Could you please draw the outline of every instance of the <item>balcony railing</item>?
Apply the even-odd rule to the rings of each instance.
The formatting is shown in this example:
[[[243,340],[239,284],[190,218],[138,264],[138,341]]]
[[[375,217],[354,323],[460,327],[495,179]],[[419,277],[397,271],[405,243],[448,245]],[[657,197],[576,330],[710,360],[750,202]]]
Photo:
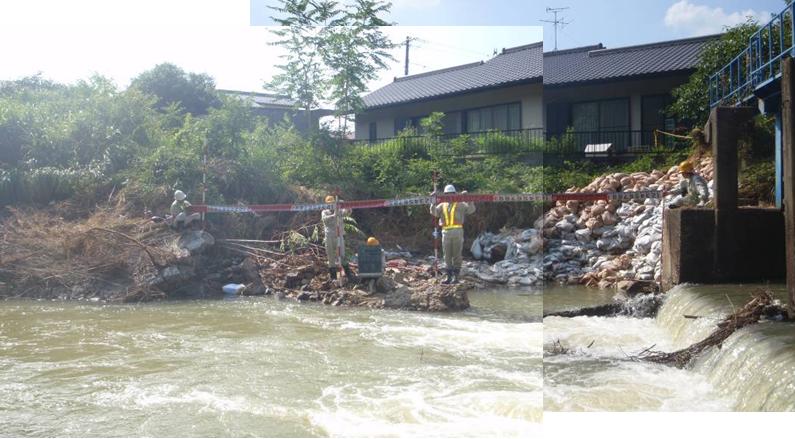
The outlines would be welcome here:
[[[688,142],[669,137],[659,136],[655,141],[655,130],[626,130],[568,131],[558,134],[550,134],[541,129],[494,131],[436,136],[419,135],[415,136],[400,136],[392,138],[372,140],[355,140],[350,143],[350,147],[374,149],[384,151],[397,151],[407,154],[416,154],[466,156],[512,154],[560,154],[585,157],[592,156],[628,156],[656,152],[672,151],[688,146]],[[607,144],[609,149],[604,150]]]
[[[735,57],[727,64],[710,77],[708,88],[710,106],[713,107],[731,100],[738,102],[750,97],[756,88],[779,77],[781,70],[781,59],[792,51],[795,46],[795,35],[793,31],[795,24],[795,4],[790,3],[779,13],[774,15],[772,19],[749,38],[748,45]]]

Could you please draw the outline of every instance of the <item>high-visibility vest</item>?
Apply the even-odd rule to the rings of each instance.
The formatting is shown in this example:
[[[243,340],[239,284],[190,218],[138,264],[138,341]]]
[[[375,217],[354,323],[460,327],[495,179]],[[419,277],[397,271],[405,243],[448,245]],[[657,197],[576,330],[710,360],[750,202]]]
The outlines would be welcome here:
[[[442,229],[445,230],[463,228],[462,224],[455,224],[455,212],[457,207],[457,203],[455,202],[453,203],[449,203],[446,207],[448,208],[443,208],[444,222]]]

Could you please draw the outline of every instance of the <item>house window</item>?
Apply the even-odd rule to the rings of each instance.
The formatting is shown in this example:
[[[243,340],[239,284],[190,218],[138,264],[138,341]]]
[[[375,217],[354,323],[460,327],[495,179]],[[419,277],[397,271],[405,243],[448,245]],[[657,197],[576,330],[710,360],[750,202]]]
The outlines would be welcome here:
[[[612,143],[614,151],[626,148],[630,143],[629,99],[615,99],[609,100],[576,103],[572,105],[572,123],[577,142],[583,146],[590,144]]]
[[[643,139],[644,145],[649,145],[653,144],[653,131],[656,129],[671,131],[675,129],[676,123],[675,118],[666,116],[665,111],[667,107],[671,104],[672,98],[668,95],[653,95],[651,96],[643,96],[641,104],[641,127],[643,134]],[[671,137],[665,139],[672,141]]]
[[[377,123],[375,122],[370,122],[369,125],[369,140],[373,141],[377,139]]]
[[[510,104],[500,105],[469,110],[465,114],[465,132],[471,133],[492,130],[516,130],[521,129],[521,111],[519,102]]]
[[[426,116],[416,116],[418,117],[403,118],[399,118],[395,120],[395,135],[399,134],[402,131],[409,128],[413,128],[416,132],[416,133],[420,133],[421,131],[420,121]]]

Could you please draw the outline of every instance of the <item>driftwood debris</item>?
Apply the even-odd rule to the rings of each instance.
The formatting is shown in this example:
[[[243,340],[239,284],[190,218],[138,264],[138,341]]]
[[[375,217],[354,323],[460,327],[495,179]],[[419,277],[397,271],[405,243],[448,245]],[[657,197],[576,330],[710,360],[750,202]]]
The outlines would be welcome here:
[[[736,331],[744,327],[758,323],[762,317],[774,319],[785,319],[787,315],[786,310],[776,302],[769,291],[761,291],[754,294],[751,300],[740,309],[725,318],[717,324],[717,328],[706,338],[684,349],[669,353],[653,351],[649,348],[632,358],[636,360],[655,362],[674,366],[680,368],[685,368],[701,353],[708,348],[715,346],[720,348],[723,342]]]
[[[630,316],[639,318],[654,317],[662,303],[662,294],[647,293],[635,296],[629,299],[623,299],[607,304],[581,308],[572,310],[545,313],[543,317],[548,317],[552,316],[569,318],[581,316],[596,317]]]

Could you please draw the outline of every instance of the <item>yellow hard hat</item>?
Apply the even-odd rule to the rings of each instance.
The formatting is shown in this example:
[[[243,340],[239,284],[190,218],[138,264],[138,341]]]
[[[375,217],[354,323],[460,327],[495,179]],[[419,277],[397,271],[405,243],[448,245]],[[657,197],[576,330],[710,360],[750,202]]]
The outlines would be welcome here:
[[[689,161],[684,161],[679,164],[678,169],[680,173],[692,173],[694,172],[694,168],[693,164]]]
[[[327,203],[331,203],[335,202],[335,197],[332,195],[327,195],[325,198],[325,202]]]
[[[380,242],[374,237],[369,237],[367,240],[367,246],[376,246],[380,245]]]

